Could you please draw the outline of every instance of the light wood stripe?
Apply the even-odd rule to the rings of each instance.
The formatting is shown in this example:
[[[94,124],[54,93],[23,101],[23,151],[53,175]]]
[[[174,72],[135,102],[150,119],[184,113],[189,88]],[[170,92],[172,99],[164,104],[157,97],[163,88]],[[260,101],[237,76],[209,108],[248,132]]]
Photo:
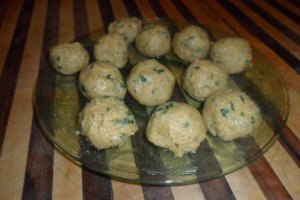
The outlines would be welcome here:
[[[168,15],[169,18],[176,21],[184,21],[185,19],[172,3],[168,0],[169,1],[161,0],[159,1],[162,7]]]
[[[194,199],[201,200],[205,200],[203,193],[199,184],[190,184],[192,185],[176,186],[171,187],[171,189],[173,193],[175,200],[189,200]]]
[[[118,20],[128,17],[128,13],[126,9],[123,1],[115,0],[110,0],[112,7],[113,12],[116,19]]]
[[[78,166],[65,157],[59,152],[56,149],[54,152],[53,177],[53,190],[52,195],[53,199],[67,199],[65,198],[74,199],[82,199],[82,180],[81,167]],[[59,31],[60,29],[59,38],[59,43],[65,43],[70,41],[74,39],[74,35],[73,2],[72,0],[61,0],[60,5],[60,20]]]
[[[300,60],[300,56],[299,51],[300,53],[300,47],[297,45],[287,37],[278,30],[271,25],[258,15],[252,10],[250,8],[240,1],[233,1],[231,0],[230,2],[235,5],[239,9],[248,14],[247,15],[251,20],[255,21],[256,24],[264,30],[272,37],[276,40],[292,53],[298,60]]]
[[[1,45],[0,54],[0,74],[1,74],[8,52],[14,33],[17,23],[18,18],[22,7],[23,1],[23,0],[17,1],[19,0],[12,0],[7,7],[6,13],[3,17],[3,23],[0,28],[0,36],[1,34],[0,41],[0,47]]]
[[[254,0],[255,4],[263,9],[267,12],[271,14],[273,16],[278,20],[284,24],[289,28],[292,30],[300,30],[300,25],[291,20],[283,14],[273,7],[266,2],[264,1]],[[288,2],[289,1],[285,1],[285,6]],[[299,8],[299,12],[300,14],[300,10]],[[281,2],[283,2],[282,0]],[[298,33],[299,35],[299,32]]]
[[[298,113],[294,110],[293,109],[294,106],[292,105],[290,105],[289,117],[288,118],[287,124],[298,139],[300,139],[300,125],[299,120],[300,114]],[[298,104],[293,104],[296,105]]]
[[[138,7],[142,14],[143,18],[150,19],[156,18],[155,12],[152,10],[150,5],[148,1],[146,0],[135,0],[136,3]]]
[[[103,24],[100,11],[99,8],[98,1],[96,0],[86,0],[86,4],[88,20],[88,24],[90,32],[92,32],[96,30],[101,28],[103,25]]]
[[[265,157],[272,167],[274,171],[284,185],[287,190],[291,195],[294,199],[300,199],[300,169],[294,162],[278,141],[265,153]]]
[[[32,102],[33,88],[39,69],[39,65],[43,32],[47,3],[46,1],[35,5],[31,23],[26,44],[23,58],[20,70],[19,80],[18,80],[10,114],[8,122],[6,134],[0,159],[0,188],[1,198],[6,199],[21,199],[27,159],[27,153],[29,142],[33,111]],[[29,56],[33,54],[34,56]]]
[[[286,8],[294,13],[299,15],[300,11],[300,8],[291,3],[287,0],[281,1],[283,0],[275,0],[277,3]]]
[[[266,198],[259,187],[252,175],[247,167],[245,167],[228,175],[226,175],[226,178],[234,194],[237,199],[243,199],[248,200],[257,199],[266,199]]]

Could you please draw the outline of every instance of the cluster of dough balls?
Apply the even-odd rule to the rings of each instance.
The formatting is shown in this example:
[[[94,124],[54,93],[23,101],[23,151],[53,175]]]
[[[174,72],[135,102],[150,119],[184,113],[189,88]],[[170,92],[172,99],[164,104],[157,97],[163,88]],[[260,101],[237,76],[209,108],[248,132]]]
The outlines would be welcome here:
[[[127,138],[135,133],[138,129],[133,115],[124,102],[114,97],[104,97],[95,99],[85,105],[84,109],[80,112],[79,117],[80,122],[81,126],[81,132],[96,148],[101,149],[107,148],[120,145]]]
[[[206,129],[201,116],[200,112],[193,107],[189,105],[184,103],[174,102],[171,101],[157,107],[157,108],[151,117],[147,127],[146,134],[148,140],[157,146],[167,148],[173,152],[177,156],[181,156],[185,153],[190,152],[195,152],[198,147],[202,141],[206,138]]]
[[[221,139],[225,141],[229,141],[233,140],[237,138],[246,136],[252,132],[260,124],[261,118],[260,110],[254,101],[249,98],[244,92],[240,92],[232,90],[226,90],[222,91],[218,91],[209,96],[205,103],[203,111],[203,118],[207,128],[212,135],[218,135]]]
[[[122,76],[119,70],[113,65],[109,63],[99,62],[94,62],[80,72],[79,81],[80,88],[83,95],[90,99],[93,99],[101,97],[109,96],[116,97],[120,99],[123,99],[126,93],[126,86]]]
[[[132,97],[133,97],[141,104],[148,106],[150,106],[162,104],[169,100],[172,94],[175,83],[175,79],[171,71],[166,67],[153,59],[142,61],[133,67],[127,79],[127,84],[128,90]]]
[[[49,55],[50,59],[51,62],[53,66],[57,71],[58,72],[64,75],[71,75],[76,73],[83,69],[84,67],[88,65],[89,61],[89,54],[81,44],[77,42],[73,42],[75,43],[66,43],[57,45],[50,49]]]
[[[122,100],[128,90],[132,97],[142,104],[148,106],[159,105],[151,116],[146,132],[147,139],[155,145],[169,149],[178,157],[188,152],[195,152],[201,143],[206,137],[206,128],[214,135],[218,136],[225,141],[230,141],[250,134],[259,124],[262,118],[258,106],[245,93],[226,89],[228,84],[228,74],[240,73],[247,67],[252,67],[252,57],[251,48],[248,42],[241,38],[224,38],[217,41],[212,45],[208,34],[205,29],[192,25],[188,26],[179,32],[175,34],[173,41],[167,27],[163,25],[147,25],[143,27],[141,21],[136,18],[127,18],[112,22],[108,28],[108,34],[103,35],[94,46],[93,52],[96,62],[89,64],[89,55],[85,48],[78,42],[58,45],[50,49],[50,60],[54,68],[61,74],[70,75],[81,71],[79,77],[79,84],[82,94],[90,100],[79,114],[81,132],[96,148],[101,149],[121,145],[125,139],[134,134],[138,128],[133,115]],[[199,111],[187,104],[169,101],[173,93],[175,79],[171,71],[166,67],[153,59],[141,61],[133,67],[125,83],[119,69],[125,67],[128,59],[128,44],[134,41],[136,49],[142,54],[151,58],[159,57],[170,52],[172,46],[175,54],[182,60],[190,63],[183,76],[183,89],[193,98],[199,101],[205,101],[202,117]],[[212,61],[208,60],[208,54]]]

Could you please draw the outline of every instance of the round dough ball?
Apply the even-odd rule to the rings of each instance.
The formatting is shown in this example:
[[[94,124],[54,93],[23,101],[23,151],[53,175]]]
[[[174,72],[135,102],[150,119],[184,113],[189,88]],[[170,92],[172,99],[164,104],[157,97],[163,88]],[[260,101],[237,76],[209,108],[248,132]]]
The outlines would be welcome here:
[[[209,60],[197,60],[190,64],[186,71],[184,75],[183,83],[183,87],[184,89],[190,96],[199,101],[203,101],[206,97],[215,91],[225,89],[228,83],[228,74],[223,71],[223,70],[219,68]]]
[[[57,45],[51,48],[49,54],[50,60],[52,64],[57,71],[58,72],[65,75],[70,75],[74,74],[78,72],[89,63],[89,55],[85,48],[79,43],[77,42],[73,42],[75,43],[66,43]]]
[[[111,23],[108,28],[108,32],[111,33],[117,33],[121,35],[127,43],[133,42],[137,34],[140,30],[142,26],[142,24],[140,20],[134,17],[130,18],[126,18],[121,20],[117,20]]]
[[[131,70],[130,74],[127,79],[127,85],[129,93],[141,104],[148,106],[158,105],[164,103],[169,100],[172,94],[175,83],[175,79],[173,75],[169,69],[155,60],[153,59],[140,62]]]
[[[156,57],[161,56],[168,53],[170,51],[171,45],[171,36],[167,28],[167,27],[160,25],[147,25],[137,34],[135,42],[135,45],[137,49],[140,53],[144,55],[152,58]]]
[[[211,43],[209,37],[207,33],[204,29],[194,25],[189,25],[189,26],[185,28],[178,33],[176,33],[172,43],[173,49],[176,55],[181,59],[188,62],[192,62],[198,59],[202,59],[206,57],[209,51]]]
[[[114,146],[121,145],[123,141],[131,135],[134,135],[138,128],[135,121],[134,116],[124,103],[124,102],[120,100],[113,97],[108,97],[102,98],[95,99],[85,105],[84,109],[80,112],[79,117],[81,129],[81,134],[85,136],[92,144],[94,146],[99,149],[109,148]]]
[[[206,126],[212,135],[218,135],[221,139],[225,141],[229,141],[233,140],[237,138],[246,136],[252,132],[261,122],[261,116],[260,111],[258,107],[253,100],[250,99],[244,92],[240,92],[231,90],[226,90],[224,91],[218,91],[209,96],[206,100],[204,108],[202,115]]]
[[[224,38],[217,41],[212,47],[210,52],[210,56],[214,63],[225,71],[230,74],[240,73],[241,72],[247,67],[252,67],[252,55],[251,48],[248,42],[245,40],[241,38],[235,37],[230,37],[228,38]]]
[[[184,103],[172,102],[168,102],[158,107],[157,108],[151,117],[147,127],[146,133],[148,140],[157,146],[167,148],[173,152],[177,156],[181,156],[185,153],[190,152],[195,152],[198,147],[202,141],[206,138],[206,129],[204,124],[200,113],[193,107],[189,105]]]
[[[111,33],[103,36],[99,39],[97,44],[95,44],[94,49],[94,55],[97,61],[106,62],[110,63],[114,65],[118,68],[123,68],[125,65],[127,61],[128,57],[128,51],[127,44],[121,35],[120,35],[116,33]]]
[[[99,62],[95,62],[90,65],[82,70],[79,77],[80,87],[82,94],[88,98],[92,99],[100,97],[109,96],[116,97],[120,99],[123,99],[126,93],[126,86],[122,76],[118,69],[114,65],[107,63]]]

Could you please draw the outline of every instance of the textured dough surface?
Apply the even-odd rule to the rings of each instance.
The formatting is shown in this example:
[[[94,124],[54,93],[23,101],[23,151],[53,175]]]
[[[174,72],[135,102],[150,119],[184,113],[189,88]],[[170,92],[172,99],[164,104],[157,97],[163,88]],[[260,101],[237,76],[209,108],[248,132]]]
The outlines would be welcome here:
[[[121,35],[127,43],[133,42],[137,34],[140,30],[142,26],[142,24],[140,20],[134,17],[130,17],[132,18],[126,18],[121,20],[117,20],[111,23],[108,28],[108,32],[111,33],[117,33]]]
[[[142,54],[151,58],[157,57],[166,54],[170,51],[171,45],[171,36],[167,28],[167,27],[160,25],[148,25],[144,27],[143,27],[141,31],[137,34],[135,41],[135,45],[138,51]]]
[[[127,44],[121,35],[120,35],[116,33],[112,33],[104,35],[98,40],[98,42],[94,47],[94,55],[97,61],[107,62],[110,63],[114,65],[118,68],[123,68],[125,65],[127,61],[128,57],[128,51]]]
[[[169,69],[155,60],[154,59],[150,59],[138,63],[131,71],[127,79],[127,85],[129,93],[141,104],[149,106],[158,105],[164,103],[169,100],[172,94],[175,83],[175,79],[173,75]]]
[[[185,91],[187,91],[190,96],[199,101],[203,100],[209,95],[215,91],[225,89],[228,83],[228,74],[211,62],[212,61],[206,60],[197,60],[190,64],[189,66],[185,72],[183,82],[183,87]]]
[[[206,138],[206,129],[204,124],[200,113],[193,107],[189,105],[184,103],[172,102],[168,102],[164,104],[159,106],[152,115],[148,124],[146,133],[148,140],[157,146],[167,148],[173,152],[177,156],[181,156],[185,153],[190,152],[195,152],[198,147],[202,141]]]
[[[50,59],[51,62],[54,68],[60,73],[66,75],[70,75],[78,72],[89,63],[89,55],[85,48],[80,44],[80,43],[77,42],[73,43],[66,43],[57,45],[50,49],[49,55]]]
[[[222,140],[226,141],[230,141],[240,137],[243,137],[248,135],[260,124],[261,120],[261,116],[260,111],[258,107],[253,100],[250,99],[244,92],[240,92],[231,90],[227,90],[225,91],[218,91],[209,96],[205,102],[205,104],[202,115],[206,126],[211,134],[219,136]]]
[[[227,38],[224,38],[219,40],[213,45],[211,49],[210,56],[214,63],[219,67],[226,71],[227,73],[232,74],[239,73],[243,71],[246,67],[252,67],[252,54],[251,47],[247,41],[241,38],[235,37],[231,37]]]
[[[134,135],[137,130],[138,129],[133,115],[124,103],[124,102],[120,100],[113,97],[106,97],[93,100],[86,104],[84,108],[79,115],[79,117],[81,128],[81,134],[85,136],[91,143],[94,146],[99,149],[102,149],[111,147],[121,145],[124,140],[131,135]]]
[[[176,33],[172,43],[173,49],[176,55],[181,59],[188,62],[192,62],[198,59],[202,59],[206,57],[209,51],[211,43],[208,35],[206,31],[202,28],[198,27],[194,25],[189,25],[189,26],[185,28],[178,33]]]
[[[120,99],[123,99],[126,93],[126,86],[122,76],[118,69],[113,65],[108,63],[98,62],[94,62],[80,72],[79,80],[80,84],[80,88],[83,95],[91,99],[100,97],[109,96],[116,97]]]

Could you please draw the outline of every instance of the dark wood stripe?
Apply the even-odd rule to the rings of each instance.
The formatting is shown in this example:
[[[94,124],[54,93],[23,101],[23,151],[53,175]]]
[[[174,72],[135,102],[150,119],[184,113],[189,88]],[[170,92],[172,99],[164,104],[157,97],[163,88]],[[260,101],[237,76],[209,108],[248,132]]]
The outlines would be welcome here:
[[[98,0],[99,10],[100,8],[102,18],[103,20],[103,24],[105,31],[105,33],[110,23],[115,20],[115,16],[114,18],[112,7],[109,1],[110,0]]]
[[[266,0],[269,4],[281,12],[292,20],[298,23],[299,25],[300,23],[300,21],[299,12],[298,15],[294,13],[288,9],[277,2],[273,0]]]
[[[7,6],[8,8],[8,3],[10,3],[10,1],[7,1],[4,0],[0,1],[0,29],[4,18],[6,14]]]
[[[165,186],[149,186],[143,185],[142,187],[144,195],[144,199],[147,200],[172,200],[174,199],[173,194],[170,188],[171,187]]]
[[[91,170],[84,167],[82,167],[82,182],[83,198],[84,200],[101,199],[113,199],[113,193],[112,186],[110,178],[102,174],[96,173],[97,169],[95,167],[92,172]],[[87,11],[85,1],[77,0],[73,0],[74,25],[75,33],[75,37],[77,38],[83,35],[86,35],[82,37],[86,42],[91,43],[90,38],[85,34],[89,33],[88,20],[87,15]],[[104,170],[108,170],[105,150],[100,151],[94,148],[91,148],[90,144],[82,137],[80,142],[81,146],[81,160],[93,166],[99,166],[101,165]],[[81,96],[81,102],[87,101]],[[80,106],[83,107],[83,104]]]
[[[264,10],[260,7],[258,6],[252,1],[243,0],[243,2],[251,8],[251,9],[262,17],[277,29],[285,34],[288,38],[292,40],[299,45],[300,45],[300,36],[297,34],[300,34],[300,33],[297,33],[292,30],[288,28],[283,24],[276,19],[276,18],[269,14]]]
[[[279,139],[280,142],[291,157],[298,166],[299,168],[300,166],[300,142],[296,135],[292,132],[288,126],[285,126],[284,131],[283,129],[283,134]]]
[[[18,20],[9,51],[1,74],[0,81],[0,103],[1,107],[0,118],[0,156],[7,126],[9,115],[11,108],[17,82],[19,72],[24,50],[25,45],[31,19],[34,4],[34,0],[26,0],[23,4]]]
[[[77,38],[83,35],[85,35],[89,33],[88,21],[86,5],[85,1],[79,0],[73,0],[74,20],[75,37]]]
[[[156,0],[148,0],[149,4],[152,8],[152,9],[155,13],[158,18],[169,18],[168,16],[162,7],[160,3]]]
[[[135,0],[124,0],[124,5],[125,3],[126,9],[127,9],[130,16],[135,17],[142,18],[142,16],[141,12],[135,2]]]
[[[177,9],[178,10],[179,10],[182,15],[183,15],[186,20],[192,21],[196,22],[197,20],[197,19],[190,11],[186,6],[181,0],[172,0],[173,3]]]
[[[300,8],[300,1],[298,0],[288,0],[289,2]],[[299,14],[299,13],[298,12],[298,14]]]
[[[42,133],[40,128],[37,124],[36,118],[34,116],[32,127],[27,160],[26,171],[22,196],[22,199],[51,199],[52,186],[53,174],[53,161],[54,149],[46,138]],[[48,49],[52,46],[58,43],[59,27],[59,7],[60,3],[59,0],[49,0],[48,5],[44,33],[41,58],[40,65],[40,71],[50,68],[50,65],[48,59]],[[49,94],[53,99],[54,91],[48,91]]]
[[[239,20],[242,27],[243,27],[249,32],[254,35],[258,38],[264,43],[272,49],[287,63],[295,70],[299,73],[300,73],[300,61],[279,43],[262,29],[253,22],[248,16],[227,0],[218,0],[219,3],[227,10]]]
[[[22,196],[22,199],[26,200],[29,199],[52,199],[51,193],[52,191],[53,169],[53,153],[54,155],[53,147],[46,138],[41,131],[41,129],[37,123],[36,117],[34,119],[32,125],[31,136],[29,145],[29,149],[27,162],[25,174],[25,179]]]
[[[106,200],[113,199],[113,195],[111,183],[111,179],[108,177],[101,174],[97,175],[96,173],[91,171],[87,169],[83,169],[82,171],[83,183],[82,182],[83,190],[83,199],[85,200],[104,199]]]
[[[288,199],[292,199],[291,195],[288,192],[284,186],[275,173],[270,165],[264,157],[261,157],[261,158],[252,163],[247,166],[250,170],[256,181],[259,185],[267,199],[283,199],[287,200]]]
[[[200,185],[206,200],[218,200],[223,199],[230,200],[236,199],[232,191],[231,190],[229,185],[224,176],[220,178],[209,181],[201,183]]]

